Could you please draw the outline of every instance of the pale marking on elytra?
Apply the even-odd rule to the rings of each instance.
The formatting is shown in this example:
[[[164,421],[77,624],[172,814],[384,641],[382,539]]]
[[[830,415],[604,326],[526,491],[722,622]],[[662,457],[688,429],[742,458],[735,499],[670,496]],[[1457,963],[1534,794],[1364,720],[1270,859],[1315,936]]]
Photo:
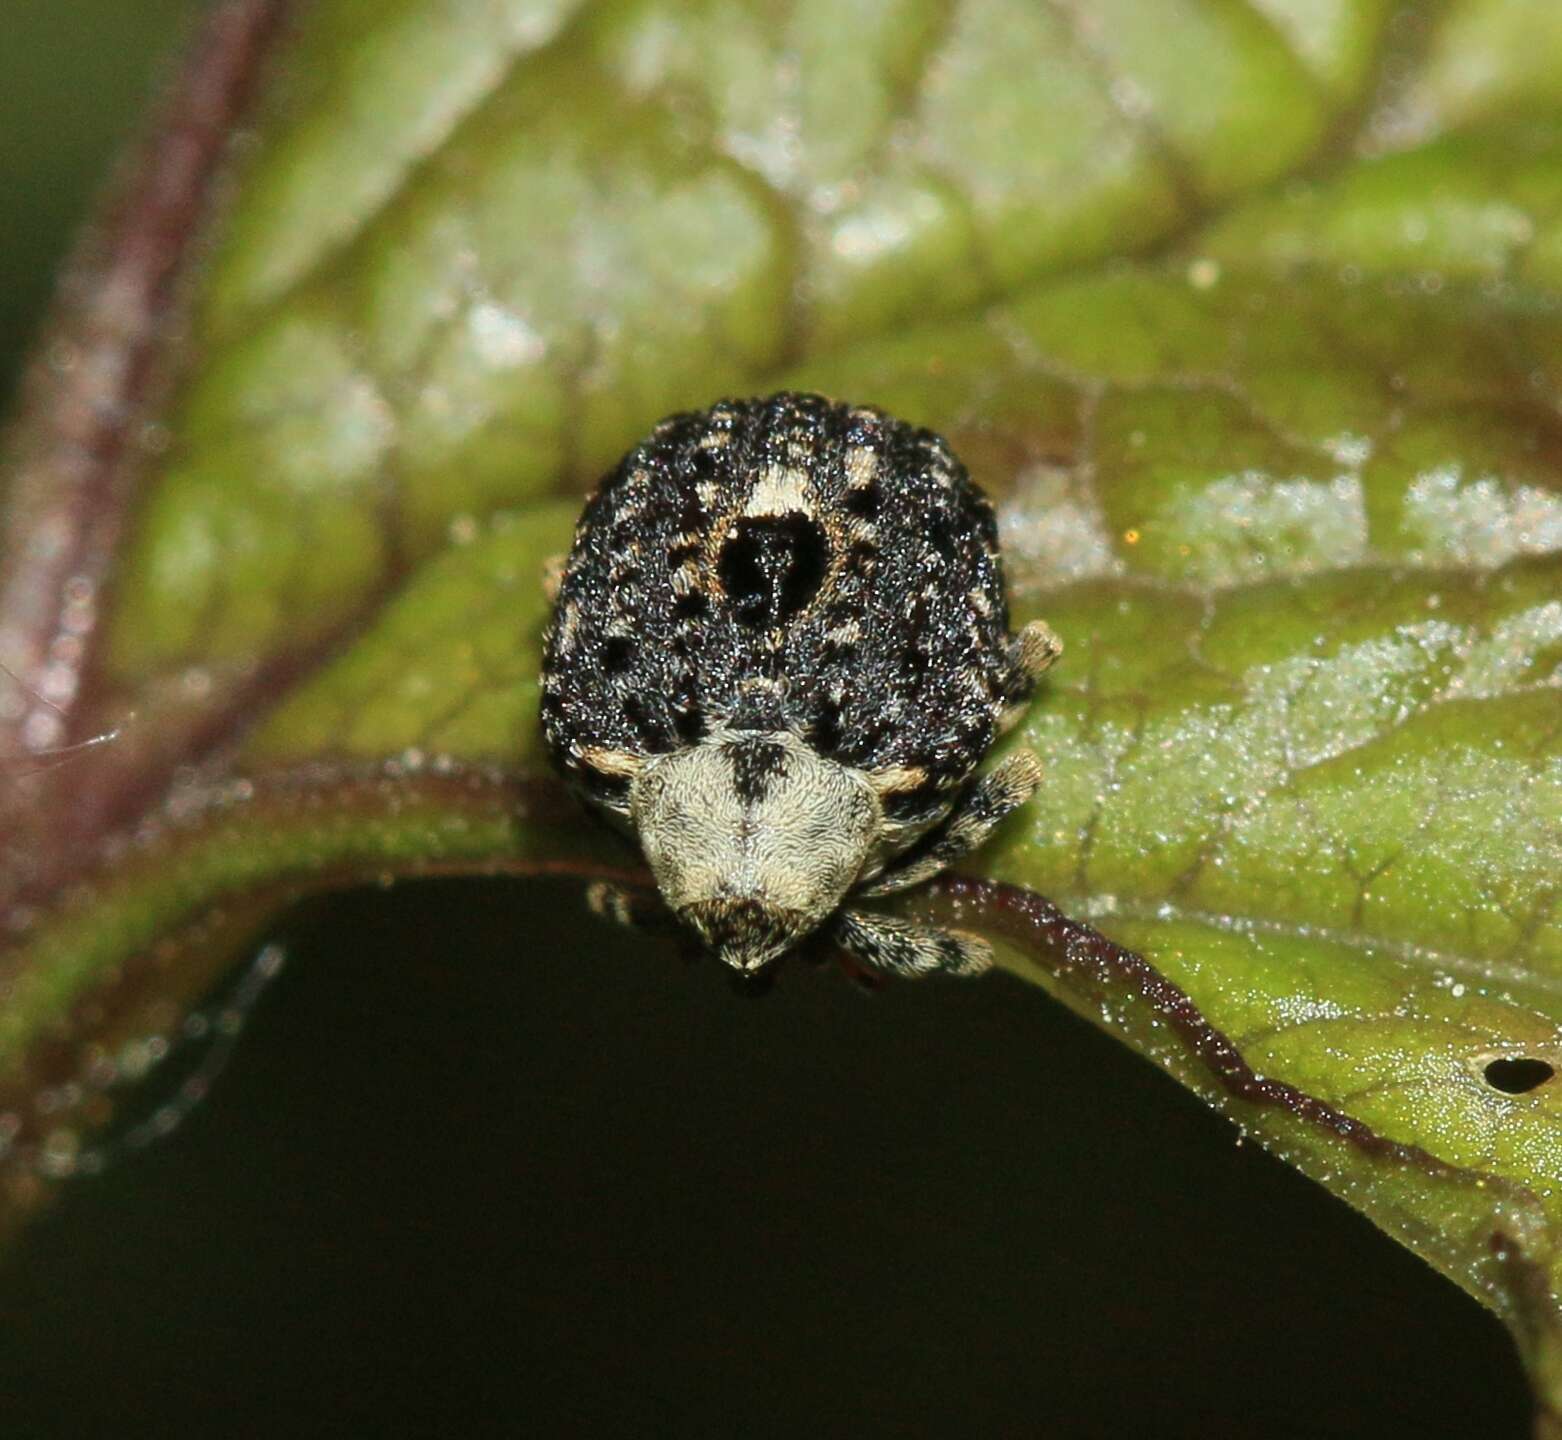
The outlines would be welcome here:
[[[794,513],[809,514],[814,506],[809,494],[809,476],[800,468],[774,466],[761,474],[743,510],[744,515],[750,517],[772,516],[776,517]]]

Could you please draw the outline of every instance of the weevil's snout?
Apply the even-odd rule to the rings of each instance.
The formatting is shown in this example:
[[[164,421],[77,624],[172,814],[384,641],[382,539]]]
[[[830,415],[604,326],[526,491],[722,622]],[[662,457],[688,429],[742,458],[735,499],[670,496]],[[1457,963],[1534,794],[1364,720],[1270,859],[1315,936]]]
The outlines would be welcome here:
[[[796,912],[780,910],[754,898],[709,899],[689,905],[678,912],[679,918],[694,929],[706,947],[734,969],[744,975],[756,974],[797,942],[811,926],[808,918]]]
[[[838,907],[862,871],[880,828],[883,811],[867,780],[816,754],[788,733],[725,732],[691,748],[654,759],[633,781],[630,809],[640,842],[667,906],[731,967],[748,975],[760,969],[815,929]]]

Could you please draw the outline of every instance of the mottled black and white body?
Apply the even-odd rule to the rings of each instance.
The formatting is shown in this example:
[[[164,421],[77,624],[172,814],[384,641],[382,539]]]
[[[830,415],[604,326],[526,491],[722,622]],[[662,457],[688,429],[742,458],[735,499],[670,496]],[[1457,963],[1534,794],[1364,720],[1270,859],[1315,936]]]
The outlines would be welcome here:
[[[544,651],[542,729],[556,764],[585,797],[637,838],[668,908],[731,966],[751,974],[830,920],[843,947],[872,965],[901,973],[984,970],[991,954],[979,938],[841,906],[849,897],[887,894],[920,882],[983,842],[998,821],[1032,794],[1041,772],[1031,752],[1016,752],[984,777],[972,778],[996,738],[1022,714],[1037,679],[1062,649],[1040,621],[1011,636],[993,510],[941,438],[877,411],[789,392],[667,418],[605,478],[585,508],[558,585]]]

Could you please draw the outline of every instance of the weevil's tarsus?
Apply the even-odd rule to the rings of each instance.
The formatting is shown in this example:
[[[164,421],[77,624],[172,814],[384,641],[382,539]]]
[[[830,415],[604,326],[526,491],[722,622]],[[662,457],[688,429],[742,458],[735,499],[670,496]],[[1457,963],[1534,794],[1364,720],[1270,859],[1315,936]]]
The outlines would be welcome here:
[[[962,931],[935,927],[889,915],[853,910],[844,911],[835,923],[834,938],[849,955],[878,970],[909,978],[919,978],[939,972],[968,977],[983,973],[993,965],[992,947],[981,937]]]
[[[1063,655],[1063,642],[1045,621],[1037,620],[1026,624],[1010,646],[1011,659],[1023,687],[1033,686]]]
[[[676,923],[671,913],[655,895],[612,881],[599,881],[590,882],[585,891],[586,906],[596,915],[624,928],[649,932],[675,930]]]

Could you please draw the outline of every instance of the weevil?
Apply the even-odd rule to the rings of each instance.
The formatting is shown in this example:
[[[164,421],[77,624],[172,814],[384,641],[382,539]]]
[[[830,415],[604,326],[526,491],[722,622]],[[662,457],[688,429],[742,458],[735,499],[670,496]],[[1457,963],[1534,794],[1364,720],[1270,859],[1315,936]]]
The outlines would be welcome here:
[[[875,969],[905,975],[978,973],[991,965],[991,948],[979,936],[858,908],[853,901],[907,890],[974,850],[1038,787],[1042,767],[1029,749],[978,772],[992,745],[1022,717],[1038,679],[1061,655],[1061,641],[1043,621],[1011,634],[994,510],[941,437],[873,408],[786,392],[669,416],[613,468],[586,504],[567,560],[554,576],[554,611],[545,636],[541,713],[552,761],[584,798],[639,843],[667,909],[730,967],[752,976],[824,925],[846,953]],[[625,918],[635,909],[621,894],[599,890],[598,907]]]

